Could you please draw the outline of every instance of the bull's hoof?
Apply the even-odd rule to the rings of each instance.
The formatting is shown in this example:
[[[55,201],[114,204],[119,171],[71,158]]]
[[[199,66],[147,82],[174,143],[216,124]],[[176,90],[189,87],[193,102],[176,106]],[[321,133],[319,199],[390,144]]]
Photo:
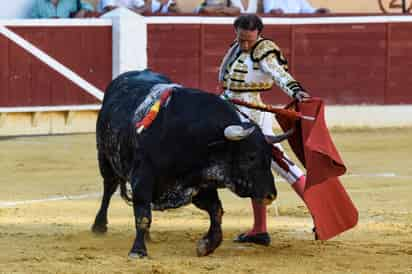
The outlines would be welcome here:
[[[93,224],[92,228],[92,232],[96,234],[102,234],[106,233],[108,229],[107,230],[107,225],[105,224],[95,224],[97,223]]]
[[[135,251],[130,251],[128,255],[129,259],[142,259],[147,258],[148,255],[146,250],[139,250]]]
[[[197,250],[197,256],[201,257],[202,256],[206,256],[213,252],[215,250],[210,250],[209,246],[210,244],[208,239],[206,238],[202,238],[204,239],[199,240],[197,244],[197,247],[196,252]]]
[[[219,246],[222,241],[222,240],[219,236],[217,239],[213,240],[210,240],[214,238],[203,237],[205,238],[200,239],[197,244],[197,250],[196,248],[197,254],[197,256],[201,257],[202,256],[206,256],[214,252],[217,247]]]

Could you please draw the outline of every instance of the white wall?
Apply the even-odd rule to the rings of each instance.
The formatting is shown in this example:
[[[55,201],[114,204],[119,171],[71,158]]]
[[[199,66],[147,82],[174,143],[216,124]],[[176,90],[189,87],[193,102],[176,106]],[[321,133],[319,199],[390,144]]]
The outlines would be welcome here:
[[[142,70],[147,68],[147,26],[144,17],[125,8],[118,8],[103,15],[101,18],[112,20],[113,48],[113,78],[117,77],[120,74],[132,70]]]
[[[29,15],[32,6],[35,1],[36,0],[4,0],[0,2],[2,5],[0,9],[0,19],[6,19],[23,18],[27,18]]]

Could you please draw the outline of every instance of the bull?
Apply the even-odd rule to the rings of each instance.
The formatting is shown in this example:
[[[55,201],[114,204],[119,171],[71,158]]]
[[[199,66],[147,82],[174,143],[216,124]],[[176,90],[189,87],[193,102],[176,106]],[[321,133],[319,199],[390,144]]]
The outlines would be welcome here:
[[[136,234],[129,256],[133,258],[147,257],[145,241],[152,221],[152,209],[161,210],[175,208],[191,203],[208,213],[210,220],[209,231],[197,242],[197,256],[204,256],[213,252],[222,243],[222,231],[221,227],[223,208],[216,189],[226,187],[240,197],[250,197],[268,204],[276,198],[276,191],[271,171],[271,146],[266,140],[259,127],[252,122],[242,121],[241,117],[234,106],[216,95],[193,89],[176,86],[172,86],[171,94],[167,101],[160,109],[156,118],[149,127],[141,132],[136,132],[136,124],[141,118],[141,107],[156,86],[173,84],[166,76],[148,70],[128,72],[113,80],[106,90],[102,106],[98,116],[96,134],[99,169],[103,179],[103,197],[92,228],[94,233],[103,233],[107,231],[107,212],[112,195],[120,186],[120,196],[132,204],[134,213]],[[131,191],[126,188],[129,182]]]

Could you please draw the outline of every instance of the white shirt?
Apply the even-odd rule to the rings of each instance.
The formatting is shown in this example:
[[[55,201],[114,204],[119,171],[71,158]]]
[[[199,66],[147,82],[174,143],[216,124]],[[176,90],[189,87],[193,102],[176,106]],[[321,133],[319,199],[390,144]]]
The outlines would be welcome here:
[[[240,13],[257,13],[258,5],[258,0],[249,0],[248,7],[245,8],[243,5],[241,0],[232,0],[230,1],[232,7],[236,7],[240,9]]]
[[[270,13],[271,10],[280,9],[285,13],[313,13],[317,10],[311,6],[307,1],[308,0],[263,0],[264,2],[263,3],[264,13]]]
[[[113,6],[129,8],[139,8],[144,7],[145,3],[144,0],[101,0],[99,4],[99,10],[102,11],[103,11],[105,7],[109,6]]]
[[[175,3],[175,1],[173,0],[168,0],[167,4],[162,7],[160,11],[159,11],[161,4],[158,0],[152,0],[152,4],[151,8],[153,13],[158,12],[163,13],[167,13],[170,5]]]

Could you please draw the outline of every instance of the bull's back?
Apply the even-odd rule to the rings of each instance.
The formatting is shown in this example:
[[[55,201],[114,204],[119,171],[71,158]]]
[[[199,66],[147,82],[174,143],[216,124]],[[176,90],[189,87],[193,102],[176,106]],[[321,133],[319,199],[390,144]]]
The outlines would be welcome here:
[[[110,84],[106,90],[101,110],[100,110],[97,123],[97,131],[99,132],[101,127],[105,127],[109,126],[114,129],[123,130],[129,126],[132,121],[136,109],[142,102],[150,91],[152,86],[159,83],[170,83],[170,80],[160,74],[147,70],[142,71],[135,71],[127,72],[119,76],[114,80]]]
[[[231,105],[215,95],[203,91],[185,88],[176,88],[173,92],[170,101],[162,108],[157,117],[150,127],[141,135],[140,142],[145,153],[157,169],[162,171],[163,174],[171,174],[171,176],[183,174],[191,170],[200,170],[203,166],[207,164],[209,152],[208,148],[209,144],[216,142],[224,141],[224,130],[226,126],[233,124],[239,124],[240,120],[235,110]]]
[[[188,89],[178,89],[173,94],[172,103],[170,106],[172,114],[168,114],[179,116],[181,120],[190,123],[192,122],[205,124],[206,123],[210,126],[220,127],[218,128],[224,127],[229,124],[237,123],[239,122],[239,118],[234,107],[229,103],[218,96],[213,94],[198,90]]]
[[[135,71],[124,73],[111,82],[106,90],[102,106],[98,116],[96,127],[96,137],[98,153],[106,158],[113,158],[116,162],[129,161],[132,157],[132,153],[136,150],[135,134],[135,130],[133,121],[135,112],[137,108],[144,100],[153,85],[160,83],[170,82],[166,77],[148,70],[143,71]],[[116,167],[124,171],[124,167]]]

